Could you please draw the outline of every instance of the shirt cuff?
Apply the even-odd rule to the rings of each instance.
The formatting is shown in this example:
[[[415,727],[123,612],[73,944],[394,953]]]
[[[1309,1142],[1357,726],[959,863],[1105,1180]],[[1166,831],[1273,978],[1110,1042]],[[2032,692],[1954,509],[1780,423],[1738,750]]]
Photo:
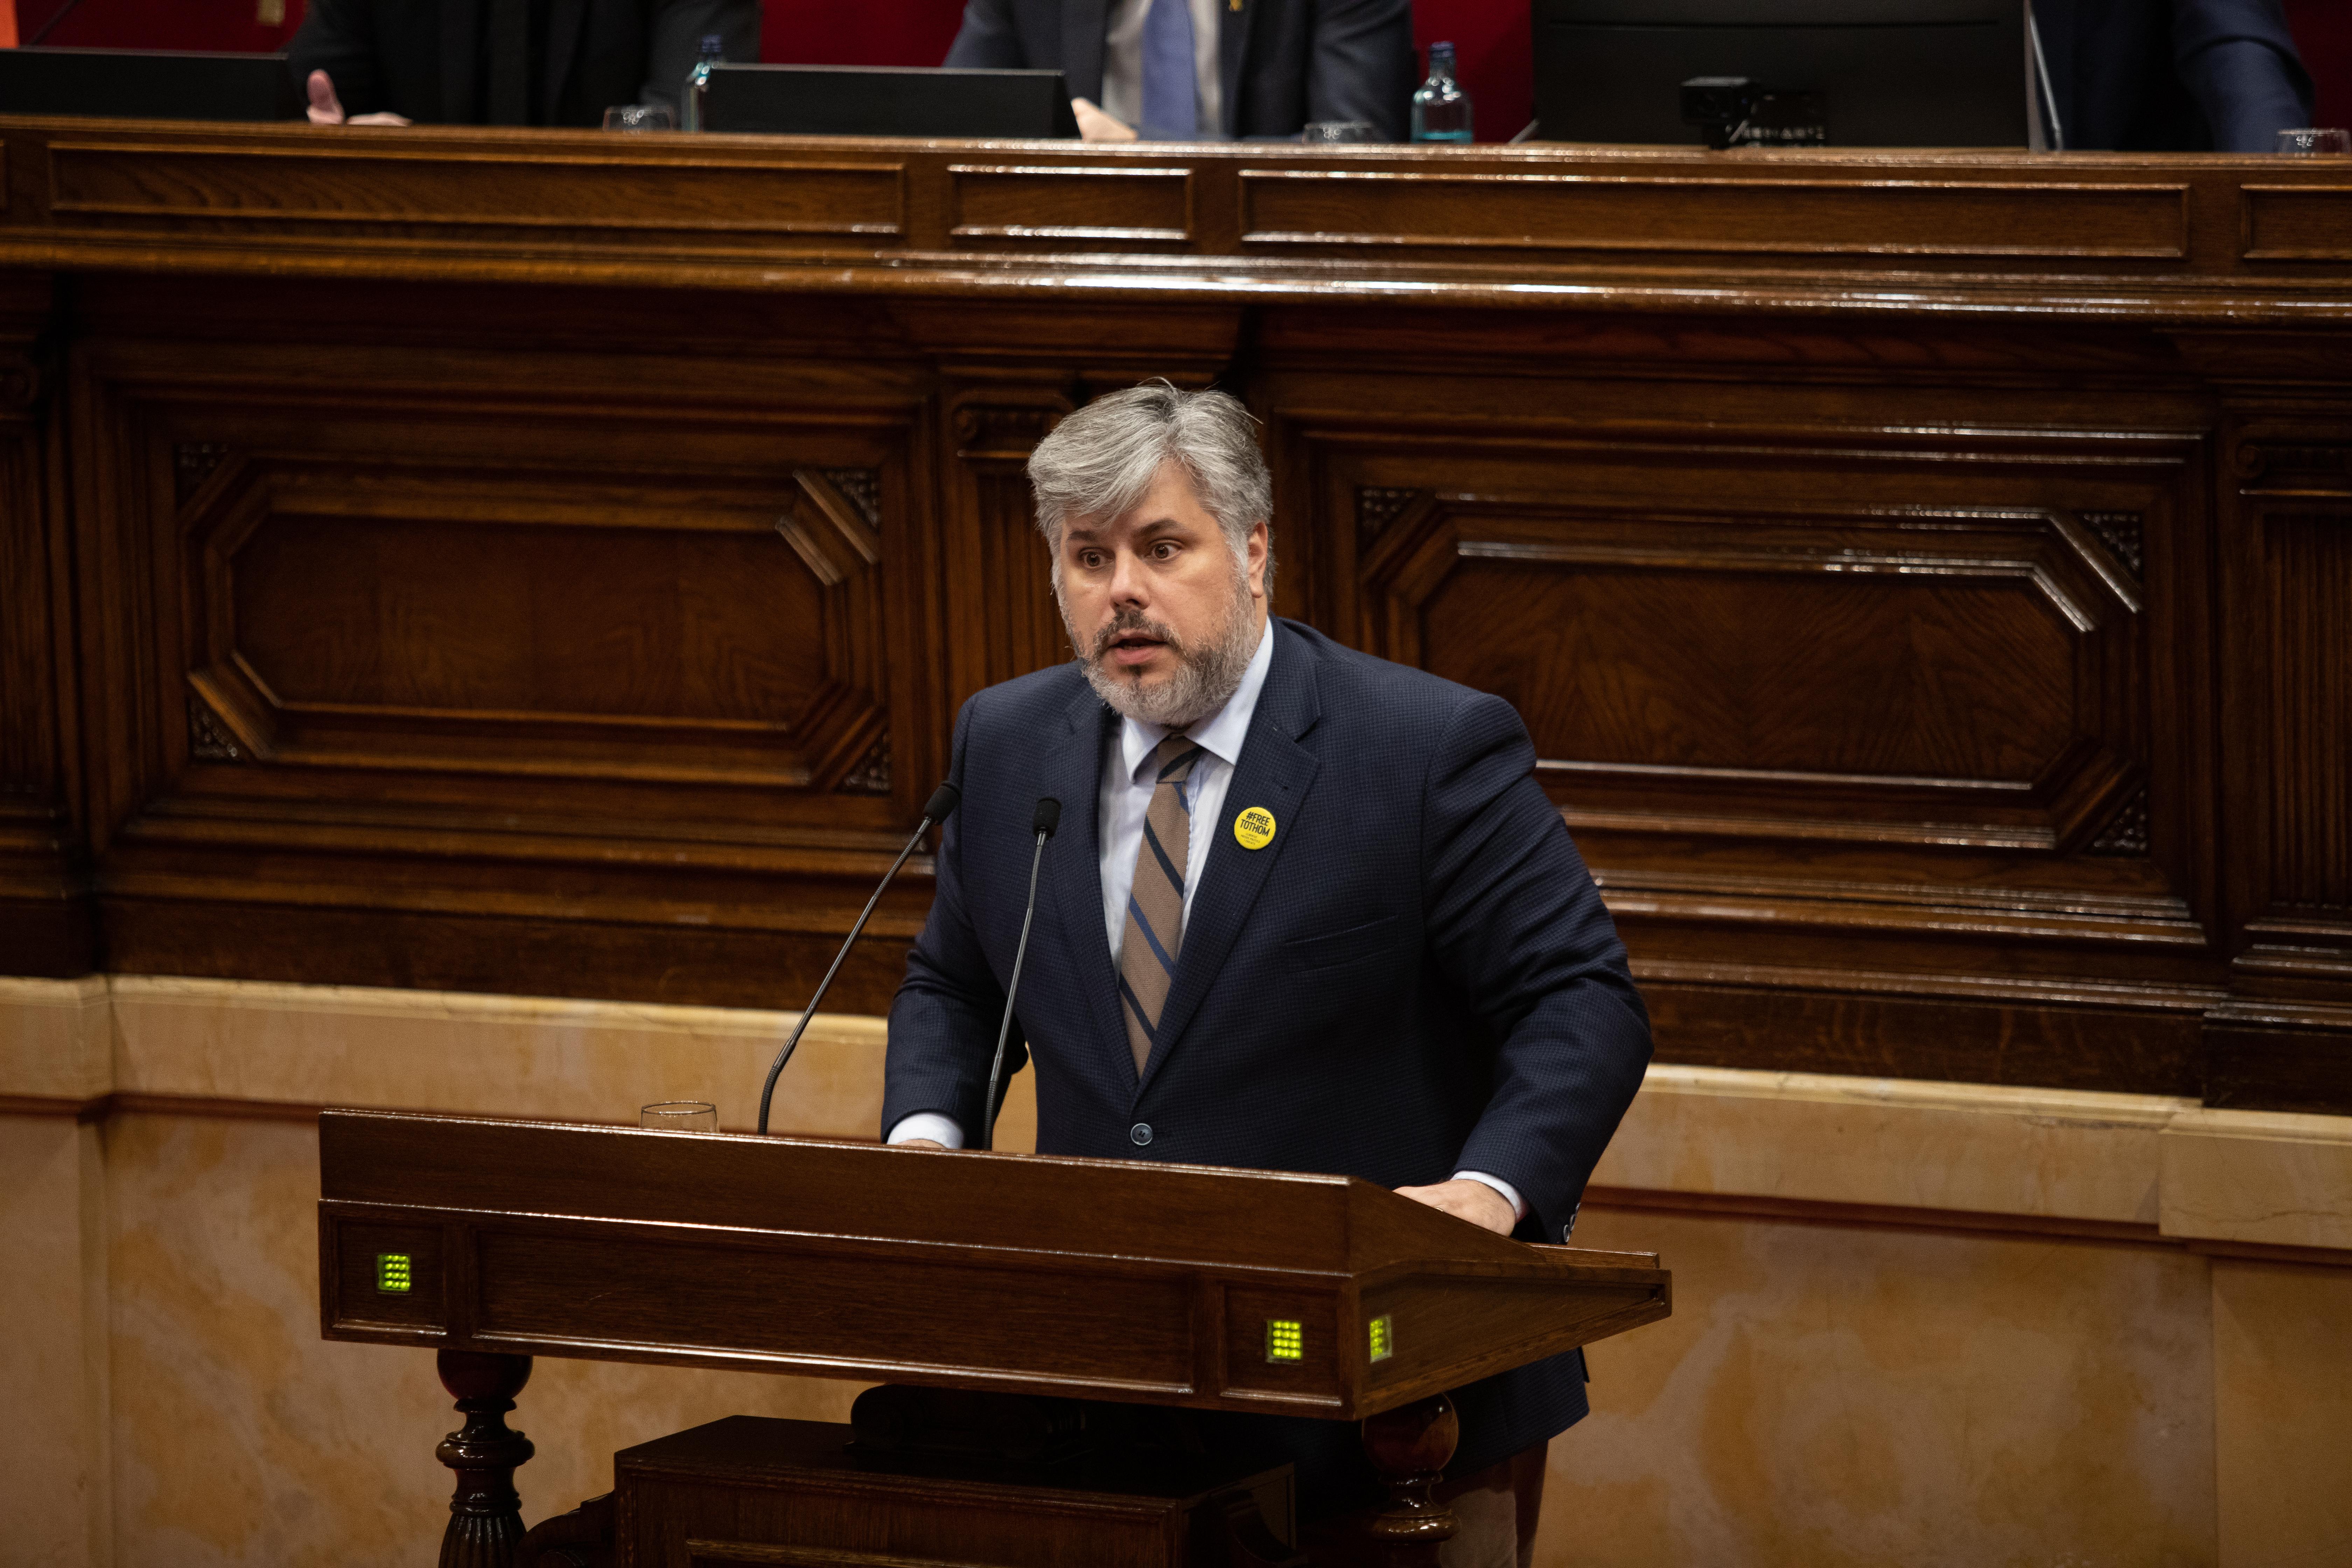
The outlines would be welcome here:
[[[1528,1213],[1527,1206],[1515,1187],[1502,1179],[1485,1173],[1474,1171],[1457,1171],[1452,1179],[1474,1181],[1488,1187],[1502,1196],[1511,1205],[1516,1220],[1525,1220]],[[899,1124],[901,1130],[918,1118],[911,1117]],[[891,1142],[898,1141],[898,1131],[894,1130]]]
[[[951,1119],[936,1112],[917,1112],[901,1119],[889,1131],[885,1141],[887,1144],[896,1145],[917,1140],[926,1140],[937,1142],[950,1149],[961,1149],[964,1144],[964,1135],[960,1126]]]

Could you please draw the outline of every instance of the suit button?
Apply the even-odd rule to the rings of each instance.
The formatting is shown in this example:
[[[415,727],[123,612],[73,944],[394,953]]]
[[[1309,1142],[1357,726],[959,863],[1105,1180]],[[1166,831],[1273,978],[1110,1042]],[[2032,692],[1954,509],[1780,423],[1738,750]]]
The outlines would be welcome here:
[[[1153,1131],[1150,1124],[1139,1121],[1130,1128],[1129,1134],[1132,1142],[1139,1146],[1148,1145],[1152,1142]]]

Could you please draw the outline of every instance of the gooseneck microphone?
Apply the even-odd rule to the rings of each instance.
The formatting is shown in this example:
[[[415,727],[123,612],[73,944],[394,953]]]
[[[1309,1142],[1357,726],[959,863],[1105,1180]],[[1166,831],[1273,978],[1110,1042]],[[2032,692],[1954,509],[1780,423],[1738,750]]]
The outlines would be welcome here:
[[[1015,960],[1007,986],[1007,999],[991,1070],[983,1114],[982,1135],[977,1146],[982,1150],[992,1150],[993,1128],[998,1108],[998,1090],[1020,977],[1034,918],[1043,849],[1057,827],[1062,804],[1055,797],[1041,797],[1036,804],[1032,827],[1035,841],[1026,908]]]
[[[817,1007],[888,886],[930,827],[945,820],[960,805],[960,792],[952,783],[942,783],[933,793],[924,809],[923,818],[876,889],[811,999],[790,1038],[781,1049],[767,1074],[760,1100],[758,1132],[767,1133],[772,1097],[778,1079],[814,1016]]]

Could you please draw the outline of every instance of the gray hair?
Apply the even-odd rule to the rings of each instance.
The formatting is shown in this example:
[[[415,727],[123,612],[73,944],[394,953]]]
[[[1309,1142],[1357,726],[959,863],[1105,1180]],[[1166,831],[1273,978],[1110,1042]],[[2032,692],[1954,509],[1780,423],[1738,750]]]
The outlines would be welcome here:
[[[1270,595],[1274,570],[1271,539],[1271,476],[1256,444],[1255,421],[1239,400],[1214,389],[1187,393],[1161,378],[1096,399],[1063,420],[1036,447],[1026,467],[1035,497],[1037,525],[1055,552],[1057,584],[1061,539],[1071,518],[1118,517],[1139,503],[1164,463],[1171,458],[1182,467],[1202,507],[1216,520],[1237,562],[1245,563],[1248,534],[1261,521],[1270,528],[1264,584]]]

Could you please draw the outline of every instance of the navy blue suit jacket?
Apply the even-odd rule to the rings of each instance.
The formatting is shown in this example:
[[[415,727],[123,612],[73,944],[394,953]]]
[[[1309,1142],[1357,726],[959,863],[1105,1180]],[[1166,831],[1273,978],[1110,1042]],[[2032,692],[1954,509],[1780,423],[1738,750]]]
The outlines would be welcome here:
[[[1054,795],[1066,808],[1044,861],[1034,932],[1019,993],[1018,1026],[1035,1072],[1040,1152],[1354,1174],[1387,1186],[1434,1184],[1469,1168],[1510,1181],[1531,1208],[1523,1238],[1563,1240],[1589,1176],[1638,1088],[1650,1054],[1648,1022],[1615,930],[1558,813],[1533,778],[1534,750],[1516,712],[1503,700],[1345,648],[1300,624],[1276,620],[1272,663],[1227,795],[1212,838],[1153,1055],[1139,1082],[1120,1016],[1100,893],[1097,808],[1102,756],[1116,717],[1069,664],[984,690],[959,716],[951,766],[964,803],[943,832],[934,902],[890,1016],[883,1130],[920,1110],[950,1115],[974,1139],[1026,894],[1035,799]],[[1563,1429],[1585,1413],[1580,1357],[1570,1353],[1459,1392],[1463,1426],[1456,1470],[1475,1469]],[[1276,818],[1272,843],[1253,852],[1234,839],[1233,819],[1253,806]]]
[[[2311,124],[2312,89],[2278,0],[2034,0],[2034,12],[2068,148],[2072,150],[2208,150],[2269,153],[2277,130]]]
[[[1251,0],[1245,6],[1221,10],[1222,134],[1233,138],[1294,135],[1309,121],[1365,121],[1390,141],[1405,141],[1415,71],[1410,0]],[[961,27],[944,63],[949,67],[1060,69],[1072,95],[1100,103],[1108,6],[1106,0],[968,0]]]

